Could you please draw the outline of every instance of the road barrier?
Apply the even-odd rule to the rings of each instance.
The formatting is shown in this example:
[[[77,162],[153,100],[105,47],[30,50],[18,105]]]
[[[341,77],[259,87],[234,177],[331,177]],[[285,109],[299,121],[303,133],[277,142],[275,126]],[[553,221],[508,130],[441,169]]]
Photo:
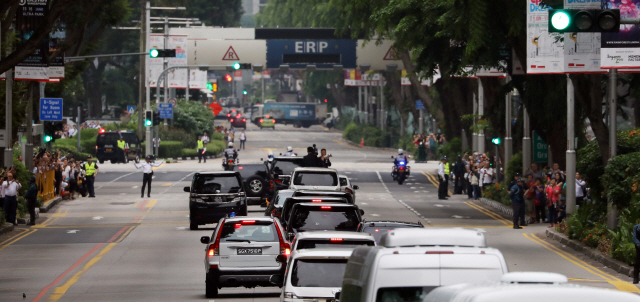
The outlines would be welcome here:
[[[55,190],[55,170],[50,171],[36,174],[36,184],[39,189],[38,196],[44,199],[44,200],[48,200],[54,198]]]

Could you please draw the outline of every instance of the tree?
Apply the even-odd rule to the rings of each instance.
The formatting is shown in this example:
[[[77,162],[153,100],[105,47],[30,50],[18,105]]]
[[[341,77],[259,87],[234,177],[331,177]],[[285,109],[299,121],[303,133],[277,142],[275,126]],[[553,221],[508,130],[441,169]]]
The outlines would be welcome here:
[[[239,26],[241,18],[243,13],[241,0],[159,0],[152,2],[153,6],[186,7],[185,11],[165,11],[164,14],[171,17],[181,17],[198,18],[208,26],[215,26],[230,27]]]

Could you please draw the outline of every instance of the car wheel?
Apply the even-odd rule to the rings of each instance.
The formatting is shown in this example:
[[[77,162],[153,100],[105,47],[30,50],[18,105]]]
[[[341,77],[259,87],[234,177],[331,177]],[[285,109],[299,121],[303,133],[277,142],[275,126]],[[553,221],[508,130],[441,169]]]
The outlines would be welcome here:
[[[255,175],[250,177],[249,177],[246,182],[248,189],[248,191],[249,195],[254,196],[262,196],[262,195],[266,189],[266,182],[260,177]]]
[[[217,282],[212,280],[212,278],[207,275],[205,283],[206,283],[206,298],[215,298],[218,294],[218,286]]]
[[[112,159],[111,161],[110,159],[111,164],[116,164],[117,162],[117,161]]]
[[[198,224],[191,221],[190,222],[190,230],[198,230]]]

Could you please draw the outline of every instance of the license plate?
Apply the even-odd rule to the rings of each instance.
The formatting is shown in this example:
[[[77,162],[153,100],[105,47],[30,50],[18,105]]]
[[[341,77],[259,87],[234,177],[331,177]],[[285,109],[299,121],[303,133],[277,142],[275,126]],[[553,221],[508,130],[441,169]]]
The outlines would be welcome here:
[[[107,152],[112,152],[112,149],[111,148],[107,148],[106,151]]]
[[[262,255],[262,248],[238,248],[237,251],[237,255]]]

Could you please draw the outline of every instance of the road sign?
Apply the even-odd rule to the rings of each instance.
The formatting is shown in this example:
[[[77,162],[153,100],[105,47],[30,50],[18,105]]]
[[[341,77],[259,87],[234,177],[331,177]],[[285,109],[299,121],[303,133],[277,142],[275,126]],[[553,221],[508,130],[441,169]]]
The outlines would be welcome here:
[[[173,117],[173,105],[170,103],[159,103],[158,106],[158,110],[161,119],[172,119]]]
[[[385,55],[383,59],[384,60],[389,60],[393,61],[396,60],[396,53],[392,46],[390,46],[389,49]]]
[[[548,160],[548,149],[547,145],[538,134],[534,131],[533,134],[533,162],[536,163],[541,162],[545,162],[545,164]]]
[[[127,112],[131,115],[135,113],[136,106],[127,106]]]
[[[416,109],[419,109],[426,110],[426,108],[421,100],[416,100]]]
[[[267,68],[278,68],[284,64],[289,65],[293,69],[306,68],[307,65],[314,65],[318,68],[323,69],[331,69],[335,65],[341,65],[346,69],[351,69],[356,68],[356,58],[357,40],[293,40],[267,40]]]
[[[40,121],[62,121],[63,99],[61,98],[40,98]]]
[[[175,107],[177,103],[177,102],[176,98],[170,98],[168,101],[168,103],[172,104],[173,107]]]
[[[208,106],[211,108],[212,108],[214,116],[217,116],[223,109],[218,103],[214,101]]]
[[[237,54],[233,48],[234,47],[230,46],[225,54],[221,60],[232,61],[240,60],[239,56]]]

